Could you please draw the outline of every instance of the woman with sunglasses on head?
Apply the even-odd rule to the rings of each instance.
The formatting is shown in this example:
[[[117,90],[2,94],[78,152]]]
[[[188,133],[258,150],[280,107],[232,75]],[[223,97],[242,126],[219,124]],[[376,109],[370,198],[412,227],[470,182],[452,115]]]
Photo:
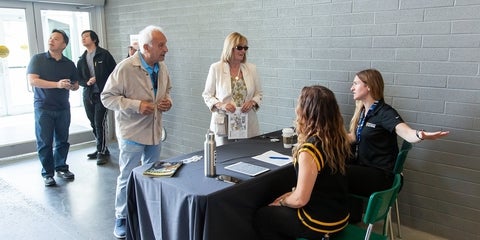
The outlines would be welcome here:
[[[247,113],[248,117],[248,137],[256,136],[260,134],[258,120],[256,112],[261,104],[263,94],[262,91],[259,77],[258,77],[255,65],[247,62],[247,58],[248,42],[246,37],[237,32],[232,32],[225,39],[220,61],[213,63],[210,67],[202,97],[204,98],[205,103],[212,113],[210,128],[211,131],[215,132],[217,145],[221,145],[225,143],[227,135],[227,114],[235,112],[237,108],[241,108],[241,112]]]
[[[348,193],[345,163],[350,156],[350,146],[340,110],[333,92],[324,86],[316,85],[302,88],[296,108],[296,118],[295,125],[298,136],[298,144],[293,150],[293,163],[297,176],[296,184],[292,191],[282,194],[267,206],[260,208],[257,212],[254,219],[254,225],[262,240],[283,240],[300,238],[315,239],[327,239],[347,226],[349,217],[348,206]]]
[[[353,94],[353,98],[356,102],[356,108],[350,123],[349,139],[355,151],[355,157],[349,163],[347,169],[347,175],[349,179],[349,191],[355,194],[367,197],[374,192],[384,190],[392,186],[394,177],[393,170],[399,150],[397,140],[397,135],[411,143],[419,142],[422,140],[434,140],[444,136],[448,135],[449,131],[443,131],[429,132],[422,130],[416,130],[409,127],[403,120],[396,110],[384,102],[384,82],[381,73],[375,69],[366,69],[357,73],[352,84],[351,90]],[[362,202],[352,198],[351,217],[351,222],[360,222],[363,210]]]

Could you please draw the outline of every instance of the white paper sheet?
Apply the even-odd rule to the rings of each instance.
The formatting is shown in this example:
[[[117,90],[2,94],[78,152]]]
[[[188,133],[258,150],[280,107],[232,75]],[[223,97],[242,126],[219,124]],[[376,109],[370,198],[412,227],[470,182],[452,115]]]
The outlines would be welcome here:
[[[275,165],[279,166],[283,166],[292,162],[292,157],[290,156],[281,154],[272,150],[271,150],[259,155],[252,157],[252,158],[269,163]]]

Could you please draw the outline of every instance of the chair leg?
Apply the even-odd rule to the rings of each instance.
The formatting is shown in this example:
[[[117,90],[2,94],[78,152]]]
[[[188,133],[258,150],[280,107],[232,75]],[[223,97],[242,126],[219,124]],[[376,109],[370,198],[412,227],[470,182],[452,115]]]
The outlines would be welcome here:
[[[392,218],[391,207],[390,209],[387,216],[387,222],[388,234],[386,234],[390,236],[390,240],[395,240],[393,229],[393,225]]]
[[[364,240],[369,240],[370,238],[371,233],[373,228],[373,224],[370,223],[368,226],[366,231]]]
[[[399,213],[398,200],[396,200],[395,203],[396,214],[397,222],[397,233],[399,238],[402,238],[401,233],[401,226]]]

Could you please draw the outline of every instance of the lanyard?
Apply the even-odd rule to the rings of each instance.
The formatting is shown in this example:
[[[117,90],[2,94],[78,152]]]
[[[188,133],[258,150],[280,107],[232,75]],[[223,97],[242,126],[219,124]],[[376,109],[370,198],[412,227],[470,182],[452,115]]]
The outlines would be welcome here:
[[[366,115],[364,113],[365,109],[362,110],[361,115],[359,122],[357,126],[356,136],[357,144],[360,142],[361,137],[361,133],[365,124],[365,119],[371,115],[375,109],[379,101],[375,101],[370,107]]]

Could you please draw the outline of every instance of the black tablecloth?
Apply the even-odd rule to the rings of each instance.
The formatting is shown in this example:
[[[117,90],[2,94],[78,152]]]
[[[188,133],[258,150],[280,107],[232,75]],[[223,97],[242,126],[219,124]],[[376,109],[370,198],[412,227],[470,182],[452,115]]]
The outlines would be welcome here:
[[[217,174],[225,174],[239,178],[243,181],[238,184],[227,183],[210,178],[204,176],[203,157],[200,161],[184,164],[172,178],[166,177],[153,178],[142,175],[150,165],[140,166],[132,171],[127,188],[128,200],[127,239],[199,240],[234,239],[249,240],[258,239],[252,224],[255,211],[260,207],[268,204],[281,194],[290,190],[295,183],[295,173],[291,164],[280,167],[251,158],[269,150],[273,150],[291,156],[291,149],[283,148],[280,133],[276,132],[269,135],[238,141],[217,147]],[[241,161],[269,168],[270,171],[254,177],[227,170],[223,167]],[[177,161],[197,155],[203,156],[203,150],[172,158],[165,161]],[[272,142],[270,138],[278,138],[279,142]]]

